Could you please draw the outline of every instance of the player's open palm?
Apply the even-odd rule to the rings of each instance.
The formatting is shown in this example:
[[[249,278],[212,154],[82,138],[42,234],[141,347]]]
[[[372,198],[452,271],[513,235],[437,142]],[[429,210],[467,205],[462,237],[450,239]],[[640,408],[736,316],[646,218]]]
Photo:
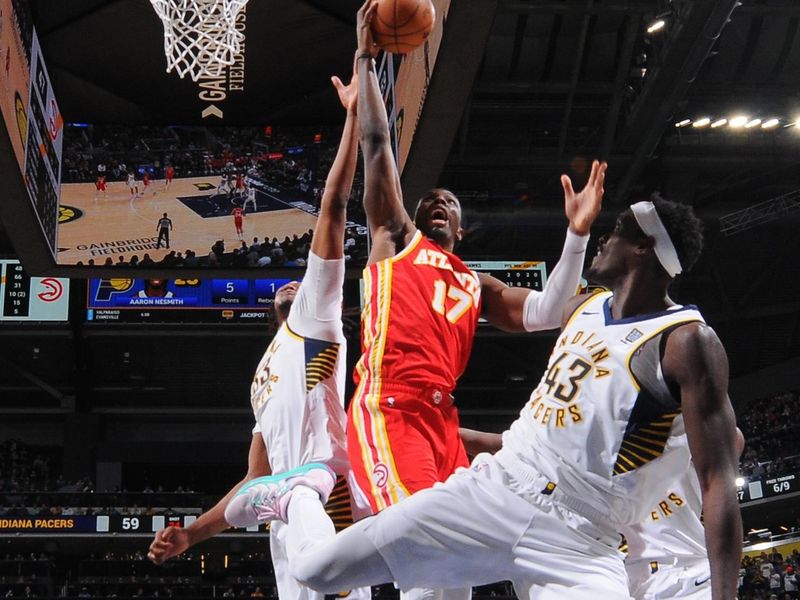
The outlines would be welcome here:
[[[168,527],[157,532],[155,538],[151,544],[149,549],[148,556],[149,560],[158,565],[162,564],[167,560],[184,552],[188,549],[190,544],[188,534],[186,530],[180,528]]]
[[[607,162],[593,161],[589,178],[583,189],[577,193],[573,189],[571,179],[565,174],[561,176],[561,182],[564,190],[565,202],[565,212],[570,224],[570,230],[579,235],[586,235],[601,209]]]
[[[332,76],[331,80],[338,94],[342,106],[348,111],[356,112],[356,110],[358,95],[358,84],[357,75],[354,73],[349,84],[345,85],[338,76]]]

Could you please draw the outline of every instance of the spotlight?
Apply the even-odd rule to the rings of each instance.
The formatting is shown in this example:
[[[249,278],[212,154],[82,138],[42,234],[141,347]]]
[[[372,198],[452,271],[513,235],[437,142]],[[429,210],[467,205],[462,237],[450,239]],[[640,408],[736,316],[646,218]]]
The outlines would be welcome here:
[[[690,124],[692,120],[688,119],[685,119],[675,123],[675,127],[680,128],[684,127]]]
[[[664,28],[667,23],[662,19],[658,19],[649,25],[646,30],[648,34],[652,34]]]
[[[740,476],[735,479],[735,483],[737,487],[741,487],[744,485],[745,481],[746,480],[742,477]]]
[[[721,118],[711,123],[711,128],[717,128],[724,125],[729,121],[725,118]]]
[[[709,125],[709,124],[711,120],[707,117],[704,117],[697,120],[692,123],[692,126],[696,128],[700,128]]]
[[[745,126],[749,121],[749,117],[740,115],[733,117],[729,120],[729,126],[733,128],[740,128]]]
[[[774,128],[778,126],[780,122],[778,118],[772,118],[768,120],[761,124],[761,128],[764,129],[770,129]]]
[[[762,123],[762,119],[756,118],[749,121],[745,124],[745,129],[750,129],[759,125]]]

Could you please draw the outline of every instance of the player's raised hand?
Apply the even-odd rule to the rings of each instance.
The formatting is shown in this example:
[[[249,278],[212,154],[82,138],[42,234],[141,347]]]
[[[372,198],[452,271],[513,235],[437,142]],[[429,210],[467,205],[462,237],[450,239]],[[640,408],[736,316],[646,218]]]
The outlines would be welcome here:
[[[338,76],[332,76],[331,81],[335,88],[338,94],[340,102],[347,111],[355,113],[357,104],[358,94],[358,84],[357,75],[354,73],[349,83],[345,85]]]
[[[378,49],[374,42],[371,29],[372,22],[377,11],[377,0],[366,0],[357,13],[357,47],[359,55],[371,54],[374,58]]]
[[[151,544],[147,555],[148,559],[157,565],[162,565],[165,561],[186,551],[190,547],[189,534],[185,529],[173,527],[168,527],[157,532],[155,538]]]
[[[607,163],[595,160],[592,164],[590,176],[584,188],[577,194],[573,189],[571,180],[567,174],[560,176],[565,198],[565,212],[569,222],[570,230],[579,235],[584,235],[588,234],[591,226],[601,210],[604,191],[604,183]]]

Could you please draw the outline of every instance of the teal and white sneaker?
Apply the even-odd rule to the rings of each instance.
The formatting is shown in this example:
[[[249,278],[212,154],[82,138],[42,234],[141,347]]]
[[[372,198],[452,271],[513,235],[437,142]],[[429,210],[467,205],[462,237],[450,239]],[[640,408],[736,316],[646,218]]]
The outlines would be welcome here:
[[[251,527],[269,521],[276,520],[287,521],[287,510],[293,488],[299,484],[313,489],[318,492],[322,503],[326,503],[333,489],[337,477],[327,465],[320,463],[309,463],[280,474],[253,479],[242,486],[228,504],[225,510],[225,519],[230,526],[242,528]]]

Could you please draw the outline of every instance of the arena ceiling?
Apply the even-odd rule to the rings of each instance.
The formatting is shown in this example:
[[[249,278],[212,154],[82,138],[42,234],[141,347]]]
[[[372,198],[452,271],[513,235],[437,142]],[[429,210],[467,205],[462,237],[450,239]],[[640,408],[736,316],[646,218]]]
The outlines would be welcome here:
[[[456,0],[437,71],[433,78],[403,184],[409,198],[437,182],[459,191],[471,222],[465,250],[508,258],[554,260],[564,231],[558,175],[565,171],[579,182],[588,160],[597,155],[610,161],[603,227],[630,198],[655,192],[694,205],[707,222],[708,249],[698,266],[676,286],[676,297],[699,304],[726,344],[735,377],[800,356],[800,287],[796,259],[800,248],[793,192],[799,189],[800,129],[789,125],[800,119],[800,6],[792,0]],[[91,122],[171,123],[181,118],[197,119],[196,86],[164,73],[160,25],[146,0],[77,0],[59,3],[31,0],[30,4],[66,119]],[[354,42],[354,16],[359,0],[252,0],[247,13],[247,100],[230,113],[232,122],[336,122],[340,114],[327,75],[349,71]],[[519,348],[508,337],[483,334],[461,392],[468,415],[513,414],[549,346],[549,337]],[[166,344],[163,356],[150,353],[150,338],[130,341],[142,332],[126,333],[99,354],[110,356],[141,346],[143,366],[180,351],[183,336],[208,334],[184,329],[173,346]],[[777,129],[674,126],[683,119],[726,118],[741,114],[765,122],[773,116],[781,120]],[[215,391],[191,376],[191,361],[175,361],[175,373],[185,385],[186,402],[214,401]],[[721,231],[720,217],[765,202],[761,212],[742,218],[748,228],[728,236]],[[171,392],[151,392],[122,375],[108,385],[160,403]],[[647,27],[660,17],[665,28],[649,35]],[[484,408],[487,396],[502,396],[491,410]],[[230,386],[245,388],[238,374]],[[72,382],[71,366],[63,375]]]

